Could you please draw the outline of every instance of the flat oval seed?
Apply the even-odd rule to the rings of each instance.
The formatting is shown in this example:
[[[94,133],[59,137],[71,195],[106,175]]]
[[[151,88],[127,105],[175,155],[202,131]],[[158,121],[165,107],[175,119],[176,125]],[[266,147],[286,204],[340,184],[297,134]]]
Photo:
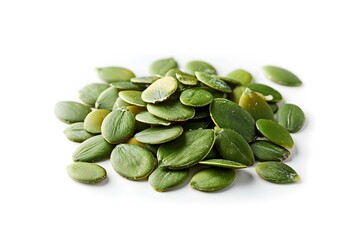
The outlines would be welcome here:
[[[254,156],[252,151],[249,145],[242,136],[238,133],[230,129],[216,129],[216,138],[215,145],[216,149],[225,159],[233,161],[238,162],[247,166],[254,164]]]
[[[195,111],[193,107],[183,105],[180,101],[167,101],[162,103],[156,104],[148,104],[147,106],[147,110],[152,114],[160,118],[167,119],[165,120],[172,121],[185,121],[194,117],[195,113]]]
[[[168,126],[172,123],[170,121],[157,117],[149,112],[148,111],[144,111],[142,112],[141,112],[135,116],[135,119],[140,122],[155,125],[161,125]]]
[[[282,161],[288,158],[290,154],[290,152],[286,149],[273,143],[269,141],[259,140],[261,141],[256,141],[250,144],[250,146],[252,150],[257,161]]]
[[[205,106],[211,103],[213,99],[213,95],[209,92],[203,89],[199,88],[191,88],[193,89],[188,89],[182,92],[180,96],[180,99],[181,103],[188,106],[199,107]]]
[[[166,73],[171,69],[178,68],[178,65],[174,58],[167,58],[165,59],[161,59],[154,62],[150,65],[150,72],[152,75],[156,75],[165,76]]]
[[[144,86],[137,84],[131,83],[133,82],[124,81],[120,81],[118,82],[114,82],[109,85],[113,87],[114,87],[120,90],[144,90],[145,88]]]
[[[119,97],[126,102],[130,104],[142,107],[146,107],[147,103],[142,100],[141,97],[142,92],[141,91],[131,90],[127,90],[119,92]]]
[[[275,121],[264,119],[260,119],[256,121],[256,126],[257,128],[260,132],[262,134],[268,139],[272,142],[285,148],[291,148],[294,146],[294,142],[292,138],[286,129],[285,129]]]
[[[136,77],[129,80],[134,83],[145,84],[150,84],[154,82],[155,81],[161,77],[158,76],[147,76],[143,77]]]
[[[223,189],[227,187],[233,183],[236,177],[236,173],[233,169],[219,168],[209,168],[200,171],[193,176],[190,183],[190,186],[195,189],[200,191],[209,192],[217,191]]]
[[[91,112],[91,108],[90,107],[80,103],[71,101],[61,101],[56,104],[54,110],[56,117],[60,120],[66,123],[68,123],[83,122],[86,116]]]
[[[190,167],[196,164],[200,161],[205,158],[210,151],[213,145],[215,140],[214,131],[209,129],[203,130],[196,130],[185,132],[178,138],[170,142],[161,145],[158,150],[157,155],[158,160],[162,162],[165,166],[171,169],[182,169]]]
[[[135,77],[135,74],[131,71],[128,69],[121,67],[106,67],[102,68],[97,68],[97,72],[100,78],[101,79],[109,83],[121,81],[129,81],[130,79]]]
[[[107,173],[105,169],[102,167],[98,165],[93,163],[80,162],[76,162],[67,166],[67,171],[69,176],[74,180],[78,182],[85,183],[95,183],[99,182],[103,180],[107,177]]]
[[[244,137],[244,138],[248,143],[254,140],[256,136],[256,129],[255,122],[250,113],[245,110],[237,104],[232,102],[229,100],[221,98],[216,98],[218,99],[214,99],[210,106],[210,115],[214,123],[218,126],[222,128],[228,128],[234,130]]]
[[[94,108],[96,101],[101,93],[109,87],[109,85],[108,84],[98,83],[93,83],[88,85],[87,85],[80,90],[79,93],[79,99],[84,103]]]
[[[98,109],[94,110],[87,115],[84,121],[84,126],[85,130],[89,132],[94,134],[101,133],[101,126],[104,119],[110,112],[109,110],[101,109]]]
[[[135,118],[133,114],[127,109],[122,108],[115,111],[106,116],[102,124],[101,128],[101,132],[103,136],[109,143],[113,144],[117,144],[122,142],[132,136],[135,130]]]
[[[159,144],[171,141],[177,138],[182,134],[183,130],[184,129],[180,126],[173,126],[169,127],[157,127],[149,128],[135,134],[134,136],[139,142],[151,144]]]
[[[64,130],[64,133],[67,138],[71,141],[76,142],[82,142],[90,138],[95,135],[88,132],[84,129],[84,123],[82,122],[78,122],[80,123],[74,123],[72,124]]]
[[[292,104],[285,104],[280,107],[280,108],[278,112],[278,123],[288,131],[291,133],[294,133],[300,130],[303,126],[305,122],[305,117],[304,113],[301,109],[301,108],[296,105]]]
[[[99,109],[101,109],[112,110],[113,106],[116,101],[118,97],[119,90],[118,89],[113,87],[109,87],[109,88],[103,91],[99,96],[95,104],[95,107]]]
[[[131,104],[123,100],[119,97],[118,97],[115,102],[113,106],[112,111],[114,111],[120,109],[120,108],[125,107],[125,108],[129,106],[133,106]]]
[[[242,86],[238,86],[234,88],[232,93],[231,93],[229,97],[232,102],[233,100],[233,102],[238,104],[243,93],[246,89],[246,87]]]
[[[185,66],[185,70],[191,74],[193,74],[194,75],[196,71],[201,72],[203,72],[209,74],[215,74],[217,73],[215,68],[211,65],[208,63],[201,61],[189,61]]]
[[[198,80],[204,84],[214,89],[222,92],[226,92],[231,93],[232,91],[231,87],[229,86],[217,76],[215,75],[208,74],[203,72],[195,72],[195,74]]]
[[[180,82],[185,85],[193,86],[197,85],[198,81],[196,77],[192,75],[184,73],[180,71],[179,71],[175,73],[176,79]]]
[[[242,85],[250,84],[252,81],[252,75],[246,71],[241,69],[237,69],[227,74],[226,77],[232,79]]]
[[[162,77],[151,84],[148,88],[143,91],[141,95],[141,99],[145,102],[150,103],[156,103],[165,101],[167,99],[177,90],[178,86],[178,81],[172,77]]]
[[[188,177],[190,172],[189,169],[177,170],[173,170],[169,169],[164,166],[158,166],[151,174],[149,177],[149,182],[152,187],[157,191],[159,192],[163,192],[168,191],[180,185],[187,180]]]
[[[102,160],[109,157],[114,147],[114,146],[108,143],[101,135],[97,135],[88,139],[81,143],[75,151],[73,155],[73,161],[88,162],[93,162]]]
[[[268,101],[271,102],[278,102],[282,100],[283,99],[281,94],[278,91],[271,87],[263,84],[252,83],[245,86],[248,88],[252,91],[260,93],[264,96],[268,96],[271,95],[272,97],[272,99]]]
[[[302,85],[302,83],[300,79],[295,75],[287,70],[284,69],[279,67],[273,66],[265,66],[264,68],[263,66],[263,71],[266,77],[276,83],[287,86],[298,86]]]
[[[243,108],[249,112],[254,119],[255,121],[259,119],[267,119],[274,120],[274,117],[273,112],[271,108],[262,96],[254,92],[253,92],[247,88],[242,95],[239,101],[239,105]]]
[[[281,162],[263,162],[256,165],[255,169],[258,175],[265,180],[274,183],[292,183],[297,181],[300,180],[300,176],[296,173],[296,171],[289,166]]]
[[[199,164],[203,164],[204,165],[217,167],[226,168],[237,169],[246,168],[247,166],[243,164],[237,162],[224,159],[207,159],[209,160],[204,160],[199,162]]]
[[[130,180],[140,180],[144,179],[150,175],[153,170],[155,166],[155,160],[153,156],[150,151],[143,147],[131,144],[118,144],[114,149],[112,153],[110,158],[111,164],[115,171],[122,176]]]

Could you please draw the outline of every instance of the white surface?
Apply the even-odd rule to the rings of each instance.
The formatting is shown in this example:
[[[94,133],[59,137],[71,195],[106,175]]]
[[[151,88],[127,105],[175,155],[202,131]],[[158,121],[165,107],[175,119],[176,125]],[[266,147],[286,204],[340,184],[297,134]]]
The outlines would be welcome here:
[[[357,1],[106,1],[0,1],[0,43],[1,115],[1,138],[0,239],[230,239],[358,239],[359,194],[358,117],[359,62],[360,58],[359,15]],[[62,132],[66,125],[58,121],[53,114],[53,106],[59,100],[77,100],[77,91],[86,84],[98,81],[94,68],[99,66],[118,65],[131,68],[139,75],[146,74],[148,65],[155,59],[174,56],[182,66],[187,60],[202,59],[214,64],[222,75],[238,67],[249,70],[258,82],[276,87],[287,101],[301,106],[307,117],[306,127],[299,133],[293,134],[298,150],[289,164],[297,170],[303,179],[300,183],[292,185],[274,185],[258,179],[252,167],[239,173],[236,183],[226,191],[208,194],[195,191],[188,186],[168,193],[157,193],[145,182],[131,182],[117,175],[111,168],[109,162],[100,162],[108,171],[109,181],[102,185],[88,186],[76,183],[68,178],[65,167],[71,163],[71,156],[77,144],[67,141]],[[299,88],[288,88],[273,84],[262,76],[260,68],[267,64],[283,66],[297,74],[305,84]]]

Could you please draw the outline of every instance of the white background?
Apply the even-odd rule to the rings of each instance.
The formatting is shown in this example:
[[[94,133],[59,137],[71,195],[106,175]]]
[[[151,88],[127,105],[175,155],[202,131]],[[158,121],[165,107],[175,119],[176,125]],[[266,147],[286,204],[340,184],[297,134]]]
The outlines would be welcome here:
[[[0,63],[1,99],[0,196],[0,239],[294,239],[359,239],[359,170],[360,165],[358,136],[360,39],[359,32],[360,18],[358,1],[226,1],[158,1],[74,1],[29,1],[5,0],[0,2]],[[77,144],[68,141],[62,133],[66,125],[57,120],[53,113],[54,104],[61,100],[76,100],[79,89],[89,83],[98,81],[94,68],[115,65],[131,68],[139,75],[146,75],[149,64],[154,60],[174,56],[182,67],[188,60],[199,59],[212,63],[222,75],[236,68],[244,68],[251,72],[257,82],[269,84],[279,90],[287,101],[302,106],[308,121],[302,131],[293,135],[296,143],[296,151],[289,164],[297,170],[302,178],[301,183],[290,185],[274,185],[259,179],[252,168],[240,172],[236,181],[229,189],[216,193],[204,193],[193,190],[187,185],[178,190],[165,193],[157,193],[145,182],[131,182],[117,175],[112,169],[108,161],[99,163],[108,170],[109,180],[103,184],[92,186],[76,183],[67,176],[66,166],[72,162],[71,156]],[[276,85],[265,79],[261,73],[261,67],[267,64],[279,65],[293,71],[305,84],[297,89]]]

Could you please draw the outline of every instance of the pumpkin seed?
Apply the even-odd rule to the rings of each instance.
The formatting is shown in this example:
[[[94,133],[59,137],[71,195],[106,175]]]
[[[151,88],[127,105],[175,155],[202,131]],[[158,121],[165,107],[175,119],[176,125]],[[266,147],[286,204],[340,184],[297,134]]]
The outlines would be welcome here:
[[[157,155],[158,160],[162,162],[165,166],[171,169],[181,169],[190,167],[196,164],[200,161],[205,158],[210,151],[213,145],[215,140],[214,131],[209,129],[202,130],[196,130],[185,132],[179,137],[172,141],[161,145],[158,150]]]
[[[115,111],[123,107],[133,106],[127,102],[123,100],[119,97],[118,97],[115,102],[113,106],[113,107],[112,111]]]
[[[147,148],[146,147],[146,144],[143,143],[138,141],[135,137],[132,137],[130,138],[126,141],[124,142],[127,144],[132,144],[137,145],[143,147]]]
[[[302,83],[300,79],[295,75],[289,71],[285,69],[279,67],[273,66],[265,66],[264,68],[263,66],[263,71],[266,77],[276,83],[287,86],[298,86],[302,85]]]
[[[101,135],[97,135],[88,139],[81,143],[75,151],[73,155],[73,159],[76,163],[78,161],[83,162],[93,162],[102,160],[109,157],[114,147],[114,146],[108,143]]]
[[[177,170],[173,170],[160,165],[153,171],[149,177],[149,182],[152,187],[157,191],[159,192],[163,192],[171,190],[180,185],[187,180],[188,177],[190,172],[189,169]]]
[[[88,139],[94,135],[88,132],[84,129],[84,123],[82,122],[78,122],[80,123],[74,123],[72,124],[64,130],[64,133],[67,138],[71,141],[76,142],[82,142]]]
[[[150,65],[150,72],[152,75],[156,75],[165,76],[166,73],[171,69],[177,68],[178,66],[177,62],[172,58],[167,58],[165,59],[161,59],[154,62]]]
[[[149,112],[148,111],[145,111],[141,112],[135,116],[135,119],[140,122],[155,125],[161,125],[168,126],[172,123],[171,122],[161,118],[157,117]]]
[[[209,74],[215,74],[217,73],[215,68],[211,65],[208,63],[201,61],[189,61],[185,66],[186,71],[194,75],[196,71],[197,72],[203,72]]]
[[[243,137],[238,133],[233,130],[229,129],[217,129],[215,130],[216,136],[215,146],[218,153],[226,159],[233,161],[238,162],[247,166],[253,165],[254,161],[254,156],[252,151],[249,145]]]
[[[252,75],[246,71],[241,69],[237,69],[227,74],[226,77],[231,79],[241,85],[244,85],[252,83]]]
[[[94,134],[101,133],[101,126],[104,119],[110,112],[109,110],[101,109],[98,109],[94,110],[87,115],[84,121],[84,126],[85,130],[89,132]]]
[[[228,92],[228,93],[232,92],[232,89],[222,80],[218,77],[219,76],[209,74],[202,72],[195,72],[195,74],[198,80],[204,84],[216,90],[223,92]]]
[[[158,76],[147,76],[143,77],[137,77],[130,79],[131,82],[141,84],[150,84],[154,82],[155,81],[161,77]]]
[[[149,128],[135,134],[134,137],[140,142],[151,144],[159,144],[171,141],[175,139],[181,135],[184,129],[180,126],[172,126],[170,127],[157,127]]]
[[[193,107],[183,105],[180,101],[179,101],[170,100],[165,102],[157,104],[148,104],[147,106],[147,110],[152,114],[160,118],[167,119],[165,120],[172,121],[185,121],[194,117],[195,113],[195,111]]]
[[[126,109],[127,109],[135,116],[139,113],[146,110],[146,109],[145,107],[133,106],[127,106]]]
[[[285,129],[280,125],[276,122],[271,120],[265,119],[260,119],[256,121],[256,126],[257,128],[260,132],[262,134],[268,139],[272,142],[285,148],[291,148],[294,146],[294,142],[292,138],[286,129]]]
[[[66,123],[68,123],[83,122],[88,113],[92,112],[91,111],[90,107],[80,103],[71,101],[61,101],[56,104],[54,110],[56,117],[60,120]]]
[[[120,90],[143,90],[146,88],[142,86],[141,85],[132,83],[133,82],[124,81],[120,81],[118,82],[114,82],[109,85],[113,87],[114,87]]]
[[[263,84],[252,83],[245,86],[248,88],[252,91],[260,93],[265,96],[272,96],[272,99],[269,101],[272,102],[278,102],[282,100],[282,96],[278,91],[271,87]]]
[[[95,104],[95,107],[99,109],[105,109],[111,111],[113,108],[113,106],[116,101],[118,97],[119,90],[117,88],[113,87],[109,87],[100,94]]]
[[[113,144],[117,144],[122,142],[132,136],[135,130],[135,118],[133,114],[127,109],[122,108],[115,111],[106,116],[102,124],[101,128],[101,132],[103,136],[109,143]]]
[[[112,153],[110,158],[111,164],[115,171],[122,176],[130,180],[140,180],[144,179],[148,177],[155,167],[155,160],[153,156],[150,151],[143,147],[131,144],[118,144],[114,149]]]
[[[196,77],[192,75],[184,73],[180,71],[177,71],[175,74],[177,80],[183,84],[186,85],[194,86],[197,85],[198,81]]]
[[[296,173],[296,171],[289,166],[281,162],[263,162],[256,165],[255,169],[258,175],[265,180],[274,183],[292,183],[297,181],[300,180],[300,176]]]
[[[227,187],[233,183],[236,177],[236,173],[233,169],[221,168],[209,168],[200,171],[193,176],[190,183],[190,186],[195,189],[200,191],[209,192],[217,191],[223,189]]]
[[[233,102],[238,104],[243,93],[246,89],[246,87],[242,86],[238,86],[234,88],[232,93],[230,95],[230,97],[229,95],[231,101],[233,101]]]
[[[177,80],[171,77],[162,77],[151,84],[148,88],[143,91],[141,95],[141,99],[145,102],[150,103],[155,103],[162,102],[169,98],[177,89],[178,88],[178,84]]]
[[[264,99],[263,97],[254,92],[253,92],[247,88],[242,95],[240,99],[239,104],[240,106],[249,112],[254,119],[255,121],[259,119],[267,119],[274,120],[274,117],[273,112],[271,108]]]
[[[197,130],[198,129],[203,129],[207,128],[210,124],[210,122],[205,120],[198,120],[194,121],[189,121],[185,122],[182,126],[185,131]]]
[[[272,103],[270,102],[268,103],[274,114],[278,111],[279,108],[277,104],[276,103]]]
[[[292,104],[285,104],[280,107],[280,108],[278,112],[278,123],[288,131],[292,133],[298,132],[303,126],[305,121],[305,117],[304,113],[301,108],[296,105]]]
[[[67,166],[67,171],[69,176],[74,180],[78,182],[85,183],[97,183],[103,180],[107,177],[107,173],[105,169],[97,164],[84,162],[76,162]]]
[[[290,154],[290,152],[286,149],[273,143],[269,141],[260,140],[252,143],[250,145],[256,159],[256,160],[261,161],[282,161],[288,158]]]
[[[180,99],[181,103],[188,106],[199,107],[205,106],[211,103],[213,99],[213,97],[211,93],[203,89],[199,88],[191,88],[193,89],[188,89],[182,92],[180,96]]]
[[[256,129],[255,122],[253,118],[250,113],[245,110],[237,104],[230,101],[230,100],[219,98],[213,100],[210,106],[210,115],[214,123],[221,128],[228,128],[233,130],[237,132],[248,142],[250,142],[254,140],[256,136]]]
[[[119,97],[126,102],[133,105],[142,107],[146,107],[147,103],[142,100],[141,97],[142,92],[140,91],[130,90],[127,90],[119,92]]]
[[[94,108],[96,101],[101,93],[109,87],[109,85],[108,84],[98,83],[93,83],[88,85],[87,85],[80,90],[79,93],[79,99],[84,103]]]
[[[114,82],[123,81],[129,81],[130,79],[135,77],[135,75],[131,70],[121,67],[106,67],[102,68],[97,68],[97,72],[99,77],[106,82],[110,83]]]
[[[227,168],[236,169],[246,168],[247,166],[243,164],[237,162],[224,159],[207,159],[209,160],[204,160],[199,162],[199,164],[200,164],[217,167],[223,168]]]

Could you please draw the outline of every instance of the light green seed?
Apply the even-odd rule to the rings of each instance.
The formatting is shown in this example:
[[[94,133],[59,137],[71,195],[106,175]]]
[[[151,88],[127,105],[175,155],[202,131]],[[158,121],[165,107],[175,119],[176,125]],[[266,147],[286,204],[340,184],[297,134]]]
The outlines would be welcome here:
[[[185,70],[191,74],[195,75],[195,72],[203,72],[209,74],[215,74],[217,73],[215,68],[211,65],[208,63],[201,61],[189,61],[185,66]]]
[[[300,180],[300,176],[298,175],[296,171],[289,166],[281,162],[263,162],[256,165],[255,169],[258,175],[265,180],[274,183],[292,183]]]
[[[198,107],[202,107],[207,105],[211,103],[213,99],[213,95],[209,92],[203,89],[199,88],[191,88],[193,89],[188,89],[182,92],[180,96],[180,99],[181,103],[187,106]]]
[[[105,67],[103,68],[97,68],[97,72],[99,77],[106,82],[111,83],[121,81],[129,81],[130,79],[135,77],[135,75],[131,70],[121,67]]]
[[[189,169],[177,170],[175,170],[169,169],[164,166],[158,166],[151,174],[149,177],[149,182],[152,187],[157,191],[159,192],[163,192],[171,190],[180,185],[187,180],[188,177],[190,172]]]
[[[271,120],[265,119],[260,119],[256,121],[256,126],[257,128],[260,132],[262,134],[268,139],[272,142],[285,148],[291,148],[294,146],[294,142],[288,131],[276,122]]]
[[[133,82],[124,81],[120,81],[118,82],[114,82],[109,85],[113,87],[114,87],[120,90],[144,90],[145,88],[144,86],[137,84],[131,83]]]
[[[60,120],[66,123],[70,123],[83,122],[86,116],[91,112],[91,108],[90,107],[80,103],[71,101],[61,101],[56,104],[54,110],[56,117]]]
[[[81,143],[75,151],[73,155],[73,159],[76,163],[77,161],[84,162],[93,162],[103,160],[109,157],[114,147],[114,146],[108,143],[101,135],[97,135],[88,139]]]
[[[208,74],[203,72],[195,72],[195,74],[198,80],[209,87],[219,91],[227,93],[231,93],[232,91],[231,87],[229,86],[223,81],[215,75]]]
[[[125,108],[129,106],[133,106],[131,104],[125,101],[120,97],[118,97],[115,102],[113,106],[112,112],[113,111],[115,111],[119,109],[124,107]]]
[[[84,123],[82,122],[78,122],[80,123],[74,123],[72,124],[64,130],[64,133],[67,138],[71,141],[76,142],[82,142],[90,138],[95,135],[88,132],[84,129]]]
[[[76,162],[67,166],[67,171],[69,176],[74,180],[78,182],[85,183],[91,183],[89,184],[97,183],[103,180],[107,177],[107,173],[105,169],[102,167],[98,165],[93,163],[80,162]]]
[[[178,66],[177,62],[172,58],[167,58],[165,59],[161,59],[154,62],[150,65],[150,74],[155,75],[165,76],[166,73],[171,69],[177,68]]]
[[[199,162],[199,164],[201,164],[209,166],[224,168],[239,169],[248,167],[245,165],[234,161],[223,159],[207,159],[209,160],[204,160]]]
[[[119,97],[126,102],[132,105],[143,107],[146,107],[147,103],[142,100],[141,97],[142,92],[140,91],[130,90],[127,90],[119,92]]]
[[[179,71],[175,73],[176,79],[180,82],[185,85],[193,86],[197,85],[198,81],[196,77],[193,75],[187,74],[180,71]]]
[[[177,90],[178,86],[178,81],[175,79],[171,77],[162,77],[151,84],[148,88],[143,91],[141,95],[141,99],[145,102],[150,103],[156,103],[165,101],[167,99]]]
[[[290,154],[290,152],[286,149],[273,143],[269,141],[260,140],[252,143],[250,145],[251,148],[257,161],[282,161],[288,158]]]
[[[273,112],[271,108],[262,96],[254,92],[253,92],[247,88],[242,95],[239,101],[239,105],[243,108],[249,112],[254,119],[255,121],[259,119],[267,119],[274,120],[274,117]]]
[[[165,102],[157,104],[148,104],[147,106],[147,110],[152,114],[160,118],[167,119],[165,120],[172,121],[185,121],[190,119],[194,117],[195,113],[195,111],[193,107],[183,105],[180,101],[170,101],[170,100]]]
[[[302,83],[300,79],[295,75],[289,71],[279,67],[273,66],[265,66],[264,68],[263,66],[263,71],[266,77],[276,83],[287,86],[298,86],[302,85]]]
[[[87,115],[84,121],[84,126],[85,130],[89,132],[94,134],[101,133],[101,126],[104,119],[110,112],[109,110],[101,109],[98,109],[94,110]]]
[[[158,76],[147,76],[143,77],[137,77],[130,79],[131,82],[141,84],[150,84],[154,82],[155,81],[161,77]]]
[[[100,94],[95,104],[95,107],[99,109],[105,109],[111,111],[113,108],[113,106],[116,101],[118,97],[119,90],[117,88],[113,87],[109,87]]]
[[[305,117],[304,113],[301,108],[296,105],[292,104],[285,104],[280,107],[280,108],[278,112],[278,123],[288,131],[292,133],[298,132],[303,126],[305,122]]]
[[[88,85],[87,85],[80,90],[79,93],[79,99],[84,103],[94,108],[96,101],[101,93],[109,87],[109,85],[108,84],[98,83],[93,83]]]
[[[182,134],[183,130],[184,129],[180,126],[172,126],[168,127],[157,127],[149,128],[135,134],[134,137],[140,142],[150,144],[160,144],[168,142],[173,140],[177,138]]]
[[[252,83],[252,75],[248,72],[244,70],[240,69],[237,69],[227,74],[226,77],[231,79],[239,84],[244,85]]]
[[[135,119],[140,122],[153,125],[158,125],[169,126],[172,122],[169,121],[161,118],[157,117],[149,112],[148,111],[145,111],[141,112],[135,116]]]
[[[214,168],[210,168],[202,170],[194,175],[191,180],[190,185],[193,188],[200,191],[209,192],[217,191],[223,189],[227,187],[233,183],[236,177],[236,172],[232,169],[222,168],[218,168],[212,167]]]

